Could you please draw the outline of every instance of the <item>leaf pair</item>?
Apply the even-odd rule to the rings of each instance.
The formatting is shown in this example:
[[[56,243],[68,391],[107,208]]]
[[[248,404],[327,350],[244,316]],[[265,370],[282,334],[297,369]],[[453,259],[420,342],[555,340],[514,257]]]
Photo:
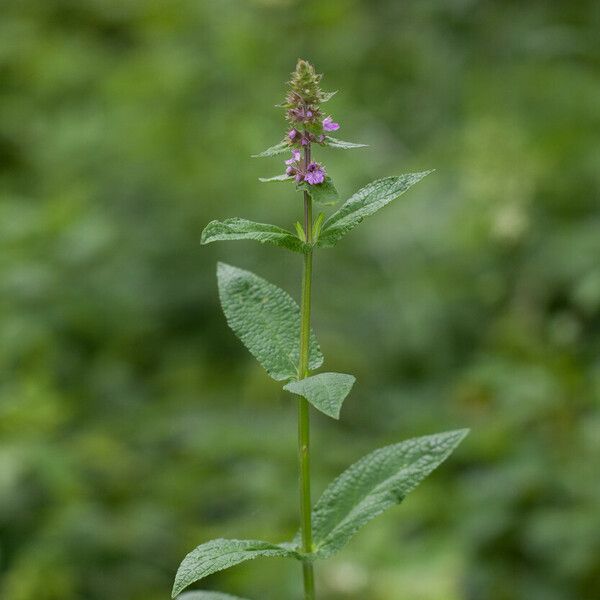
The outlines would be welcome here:
[[[300,310],[297,304],[285,291],[252,273],[220,262],[217,269],[219,293],[224,313],[230,327],[275,381],[295,380],[283,387],[288,391],[306,397],[317,409],[334,418],[338,418],[342,403],[354,383],[354,376],[337,373],[323,373],[298,381],[298,370],[300,347]],[[312,330],[309,345],[309,370],[317,369],[323,362],[323,356]]]
[[[252,156],[252,158],[263,158],[278,155],[290,151],[291,147],[286,139],[280,142],[258,154]],[[351,149],[367,147],[369,145],[344,141],[329,136],[325,136],[324,144],[338,149]]]
[[[313,553],[306,555],[297,551],[298,543],[276,544],[253,540],[213,540],[196,548],[185,557],[177,573],[173,590],[173,598],[190,584],[218,571],[246,561],[261,557],[289,557],[301,560],[314,560],[327,558],[342,548],[361,527],[393,505],[401,503],[407,495],[411,491],[452,453],[466,435],[468,430],[458,430],[412,439],[376,450],[353,465],[330,484],[316,504],[312,512],[314,545]],[[210,596],[185,599],[188,600],[213,600]],[[226,596],[222,598],[217,595],[214,600],[229,600]]]
[[[358,191],[324,222],[317,242],[317,246],[332,247],[346,234],[359,224],[364,218],[373,214],[402,194],[432,171],[426,171],[379,179],[369,184]],[[274,225],[258,223],[243,219],[229,219],[222,222],[213,220],[204,230],[201,241],[204,244],[222,240],[254,240],[264,243],[269,243],[298,252],[306,252],[310,247],[291,232]],[[337,194],[332,183],[325,182],[318,187],[306,184],[306,189],[310,192],[314,199],[326,204]]]

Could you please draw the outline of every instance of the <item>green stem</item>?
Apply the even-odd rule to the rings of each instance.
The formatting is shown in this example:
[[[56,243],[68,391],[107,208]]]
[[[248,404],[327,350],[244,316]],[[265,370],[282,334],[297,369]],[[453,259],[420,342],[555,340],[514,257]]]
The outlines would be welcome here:
[[[310,483],[310,425],[309,402],[301,396],[298,401],[298,449],[300,480],[300,502],[301,524],[302,550],[306,553],[312,552],[311,494]],[[302,289],[300,347],[299,378],[306,378],[309,374],[309,347],[311,323],[311,299],[312,265],[313,254],[312,249],[304,254],[304,265]],[[311,562],[305,561],[303,565],[304,600],[315,600],[314,570]],[[304,226],[307,242],[312,244],[312,198],[305,190],[304,195]],[[310,145],[305,150],[305,159],[307,165],[310,160]]]

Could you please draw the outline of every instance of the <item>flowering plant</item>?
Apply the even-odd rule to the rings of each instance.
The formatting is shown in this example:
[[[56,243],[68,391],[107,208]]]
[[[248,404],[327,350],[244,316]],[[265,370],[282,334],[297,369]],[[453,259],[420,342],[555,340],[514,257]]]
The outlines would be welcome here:
[[[326,219],[322,212],[313,221],[313,204],[335,204],[338,194],[324,166],[312,158],[313,148],[319,145],[347,149],[365,146],[332,138],[329,134],[341,126],[322,111],[321,106],[336,94],[323,92],[320,87],[320,77],[309,62],[299,60],[283,105],[289,125],[283,141],[255,156],[267,157],[289,152],[291,156],[285,162],[285,173],[261,181],[293,182],[303,196],[303,224],[297,221],[295,233],[277,226],[237,218],[209,223],[202,234],[202,244],[223,240],[253,240],[278,246],[302,254],[304,265],[300,308],[285,291],[250,272],[221,263],[216,267],[220,299],[229,326],[274,380],[285,382],[283,389],[298,397],[298,456],[300,480],[300,525],[298,535],[291,541],[277,544],[259,540],[216,539],[202,544],[186,555],[178,570],[173,589],[174,598],[191,584],[213,573],[257,557],[285,557],[298,560],[302,564],[304,600],[315,600],[314,564],[341,549],[361,527],[390,507],[403,501],[407,494],[448,457],[466,435],[467,430],[457,430],[411,439],[376,450],[350,467],[329,485],[316,504],[312,507],[310,480],[310,406],[335,419],[339,418],[341,407],[355,382],[353,375],[330,372],[310,374],[322,365],[324,359],[311,326],[311,295],[313,256],[316,249],[333,246],[362,221],[398,197],[431,172],[427,171],[379,179],[362,188]],[[215,592],[196,591],[183,594],[180,600],[242,600]]]

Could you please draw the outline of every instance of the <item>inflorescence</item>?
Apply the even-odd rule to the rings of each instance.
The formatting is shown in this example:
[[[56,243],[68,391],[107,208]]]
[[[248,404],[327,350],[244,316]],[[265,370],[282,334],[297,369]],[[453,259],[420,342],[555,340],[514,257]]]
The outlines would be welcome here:
[[[292,157],[285,161],[286,167],[286,175],[294,178],[297,183],[305,182],[311,185],[318,185],[325,181],[326,173],[325,168],[319,163],[310,160],[310,147],[312,143],[324,144],[326,140],[326,134],[339,129],[339,124],[333,120],[331,116],[324,116],[319,105],[334,94],[322,92],[319,85],[322,75],[316,73],[313,66],[305,60],[300,59],[289,83],[289,90],[283,106],[286,110],[287,119],[291,127],[287,133],[286,140],[292,151]],[[304,155],[299,151],[304,148]]]

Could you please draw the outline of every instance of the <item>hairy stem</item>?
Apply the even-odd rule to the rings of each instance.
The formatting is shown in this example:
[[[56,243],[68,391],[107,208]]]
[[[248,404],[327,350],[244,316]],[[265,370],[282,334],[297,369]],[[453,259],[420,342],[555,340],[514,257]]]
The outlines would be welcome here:
[[[302,551],[308,553],[312,551],[311,496],[310,481],[310,427],[309,402],[301,396],[298,401],[298,448],[300,479],[300,500]],[[309,376],[309,346],[311,319],[311,299],[312,265],[313,254],[312,249],[304,254],[304,266],[302,288],[299,375],[301,379]],[[305,561],[303,565],[304,593],[304,600],[315,600],[314,570],[311,562]],[[304,195],[304,226],[307,242],[312,244],[312,198],[305,190]],[[307,166],[310,161],[310,143],[305,149],[305,162]]]

